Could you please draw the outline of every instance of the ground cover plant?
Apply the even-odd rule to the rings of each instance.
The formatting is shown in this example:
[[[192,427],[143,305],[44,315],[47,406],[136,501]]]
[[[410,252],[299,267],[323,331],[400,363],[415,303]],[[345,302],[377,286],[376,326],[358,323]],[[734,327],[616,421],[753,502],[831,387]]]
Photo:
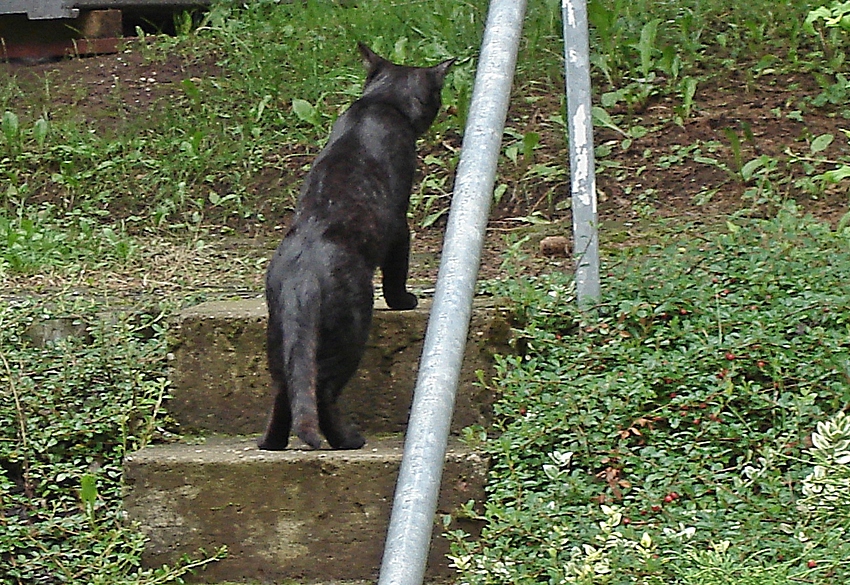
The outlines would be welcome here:
[[[146,540],[136,527],[126,523],[121,510],[122,462],[124,454],[140,448],[164,431],[163,405],[169,387],[164,372],[166,345],[162,311],[152,312],[107,306],[102,300],[66,299],[63,303],[54,298],[49,307],[36,300],[0,301],[0,377],[3,381],[3,398],[0,409],[0,583],[119,583],[150,584],[170,582],[216,557],[206,557],[155,570],[140,568],[140,557]]]
[[[850,427],[845,416],[850,394],[850,228],[839,230],[801,215],[792,205],[770,220],[732,220],[725,229],[696,238],[681,232],[638,252],[630,251],[608,259],[601,302],[590,315],[576,311],[572,280],[562,274],[508,279],[495,285],[494,292],[515,300],[517,354],[501,358],[493,388],[498,395],[495,429],[469,432],[492,457],[487,499],[479,513],[471,503],[465,513],[485,523],[480,541],[455,533],[454,559],[462,583],[845,583],[850,577],[848,478],[850,471]]]
[[[524,284],[503,284],[517,304],[521,360],[505,359],[499,381],[504,439],[484,441],[495,463],[484,540],[477,546],[458,537],[456,554],[462,580],[619,582],[674,578],[683,583],[772,582],[841,583],[846,572],[837,538],[846,528],[846,467],[840,411],[846,410],[842,293],[846,285],[848,151],[847,10],[844,2],[593,0],[589,3],[602,242],[610,273],[597,325],[570,311],[567,262],[535,254],[540,236],[569,234],[569,219],[559,1],[530,0],[481,273],[490,279],[511,273],[542,276]],[[421,171],[410,209],[415,235],[412,274],[419,296],[431,290],[486,10],[486,0],[393,2],[382,1],[214,2],[209,12],[177,15],[174,37],[146,30],[116,55],[38,64],[0,64],[0,397],[0,582],[167,582],[209,557],[200,554],[175,569],[140,570],[141,535],[120,520],[120,457],[167,431],[167,313],[188,302],[260,292],[265,264],[289,217],[301,179],[340,110],[359,93],[363,74],[354,46],[360,39],[391,58],[423,65],[458,56],[444,95],[445,110],[423,141]],[[570,399],[554,389],[578,376],[558,369],[573,361],[586,369],[582,387],[626,392],[587,397],[595,411],[546,411]],[[68,317],[81,323],[67,339],[35,343],[28,333],[36,323]],[[540,449],[516,462],[510,441]],[[522,564],[498,564],[501,551],[524,556]],[[518,253],[503,266],[506,232]],[[102,318],[107,308],[124,316]],[[45,432],[48,417],[59,430]]]

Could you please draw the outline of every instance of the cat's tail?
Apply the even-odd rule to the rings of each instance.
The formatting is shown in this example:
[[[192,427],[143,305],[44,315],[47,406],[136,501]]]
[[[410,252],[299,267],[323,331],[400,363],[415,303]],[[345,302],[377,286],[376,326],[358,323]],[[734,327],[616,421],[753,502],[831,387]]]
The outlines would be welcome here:
[[[292,415],[293,428],[298,437],[312,448],[317,449],[321,444],[317,403],[317,355],[319,340],[321,305],[321,292],[318,279],[308,276],[299,281],[288,293],[282,304],[284,313],[282,323],[287,324],[284,332],[282,348]]]

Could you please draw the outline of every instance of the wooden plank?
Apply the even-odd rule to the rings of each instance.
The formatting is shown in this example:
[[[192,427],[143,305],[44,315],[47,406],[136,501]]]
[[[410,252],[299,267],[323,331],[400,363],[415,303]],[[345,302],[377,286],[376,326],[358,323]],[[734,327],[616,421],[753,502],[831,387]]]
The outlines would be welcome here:
[[[122,32],[122,12],[116,9],[83,11],[76,19],[30,21],[23,15],[12,15],[0,16],[0,60],[32,60],[36,61],[64,57],[111,53],[117,52]]]
[[[92,10],[81,13],[80,17],[74,20],[74,25],[70,25],[79,31],[81,37],[85,39],[100,39],[117,38],[122,36],[122,11],[117,9],[108,9],[106,10]]]
[[[3,42],[0,48],[0,59],[5,61],[14,60],[37,61],[54,58],[117,53],[119,45],[124,39],[112,38],[103,39],[72,39],[42,43],[17,43],[9,45]]]

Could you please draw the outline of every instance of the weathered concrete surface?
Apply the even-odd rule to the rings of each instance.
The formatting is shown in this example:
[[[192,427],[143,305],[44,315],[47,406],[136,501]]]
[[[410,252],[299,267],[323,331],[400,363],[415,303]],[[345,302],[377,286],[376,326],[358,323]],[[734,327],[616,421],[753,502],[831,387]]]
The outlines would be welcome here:
[[[151,539],[145,561],[151,565],[173,562],[178,556],[205,548],[208,552],[223,544],[229,547],[229,556],[195,577],[197,581],[309,582],[359,579],[374,580],[379,569],[395,484],[403,448],[400,438],[372,441],[359,451],[260,451],[247,439],[209,439],[204,445],[169,445],[148,447],[125,458],[126,509],[131,520],[140,523]],[[475,452],[454,446],[449,448],[437,516],[451,511],[471,498],[482,501],[486,462]],[[444,577],[449,573],[446,541],[441,537],[434,540],[429,561],[429,579]],[[435,525],[435,535],[442,529]]]
[[[175,319],[175,342],[173,348],[173,390],[168,409],[186,432],[248,435],[262,433],[272,399],[265,355],[266,308],[262,299],[205,303],[181,312]],[[343,391],[341,405],[367,436],[399,433],[405,430],[431,303],[423,303],[424,307],[411,311],[391,311],[376,305],[370,340],[358,372]],[[509,327],[503,315],[495,309],[481,306],[474,311],[466,350],[453,423],[453,432],[473,424],[487,424],[491,402],[486,392],[475,384],[477,371],[492,372],[492,353],[508,351]]]

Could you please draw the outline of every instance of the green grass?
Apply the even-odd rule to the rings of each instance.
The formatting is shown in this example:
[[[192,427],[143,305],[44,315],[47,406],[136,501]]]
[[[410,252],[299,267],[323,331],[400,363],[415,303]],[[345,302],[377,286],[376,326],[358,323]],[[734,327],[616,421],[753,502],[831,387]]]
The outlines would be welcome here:
[[[87,89],[50,75],[36,85],[11,77],[0,82],[0,176],[5,177],[0,212],[8,224],[40,212],[45,200],[55,207],[48,213],[60,216],[71,211],[99,224],[125,223],[114,233],[165,233],[178,236],[214,228],[240,231],[266,229],[293,207],[299,182],[292,175],[318,150],[339,112],[359,94],[363,73],[354,44],[360,39],[394,60],[427,64],[452,56],[459,57],[444,91],[445,109],[423,145],[440,164],[426,165],[421,198],[413,207],[413,220],[426,226],[445,213],[457,153],[441,148],[445,141],[456,143],[465,121],[487,4],[485,0],[339,3],[316,0],[304,3],[220,2],[193,27],[190,19],[179,18],[177,38],[147,36],[133,47],[154,65],[178,54],[185,64],[216,63],[204,77],[186,76],[171,83],[166,94],[140,110],[124,104],[130,89],[116,84],[96,112],[84,107]],[[845,115],[849,87],[842,73],[847,41],[846,30],[829,24],[828,9],[809,18],[810,2],[746,3],[729,2],[595,0],[590,6],[593,76],[602,119],[624,129],[623,150],[637,137],[660,129],[646,127],[639,114],[655,100],[674,99],[672,119],[682,123],[694,114],[694,92],[715,78],[737,72],[747,87],[755,87],[765,74],[802,73],[822,85],[820,94],[799,97],[798,116],[816,107]],[[555,0],[530,1],[517,73],[516,115],[505,141],[505,171],[496,201],[555,217],[569,206],[563,187],[565,179],[560,3]],[[793,189],[817,195],[834,176],[846,177],[848,162],[822,157],[813,165],[801,160],[770,179],[773,192],[782,191],[785,176],[798,180],[804,166],[811,180]],[[532,129],[525,126],[538,102],[544,109]],[[598,155],[602,163],[611,147],[603,146]],[[44,229],[63,230],[47,222]]]
[[[454,3],[448,8],[436,1],[396,4],[368,2],[344,8],[329,2],[218,4],[206,15],[198,28],[176,39],[145,37],[138,48],[153,65],[178,52],[187,63],[216,61],[215,74],[201,78],[187,77],[170,85],[169,95],[128,116],[121,108],[127,88],[116,86],[95,118],[80,119],[72,81],[48,77],[43,86],[22,88],[16,78],[6,80],[0,90],[0,113],[5,112],[0,135],[0,174],[9,179],[3,194],[5,213],[12,214],[19,205],[36,205],[48,194],[61,213],[73,209],[104,221],[123,218],[134,231],[166,230],[178,235],[211,223],[235,226],[264,222],[269,209],[274,223],[294,202],[298,184],[290,180],[271,202],[262,201],[254,188],[265,172],[287,173],[293,152],[316,153],[340,111],[359,95],[364,73],[355,45],[360,39],[397,61],[431,64],[452,55],[460,59],[445,89],[446,111],[429,139],[438,143],[443,133],[461,128],[471,90],[475,51],[483,24],[480,1]],[[56,106],[52,98],[59,94],[72,96],[71,103]]]
[[[124,109],[129,90],[119,84],[112,88],[99,111],[80,117],[86,89],[52,75],[35,84],[11,77],[0,84],[0,174],[5,178],[0,212],[8,224],[39,212],[43,201],[51,202],[53,216],[72,211],[98,223],[125,222],[123,232],[183,234],[216,226],[242,231],[275,224],[293,206],[299,182],[292,175],[319,148],[337,114],[359,94],[363,72],[354,46],[361,39],[394,60],[426,64],[452,56],[459,57],[444,91],[445,110],[424,143],[439,164],[425,166],[425,187],[411,214],[418,223],[429,224],[444,213],[457,154],[440,148],[444,140],[455,141],[464,124],[487,6],[484,0],[446,3],[441,0],[339,3],[220,2],[193,27],[190,19],[180,18],[176,38],[146,36],[134,47],[153,65],[178,54],[187,65],[216,62],[209,75],[175,80],[167,94],[143,109]],[[808,2],[756,3],[595,0],[589,6],[594,83],[605,120],[624,129],[623,148],[648,131],[639,114],[656,99],[672,98],[676,104],[672,119],[682,123],[693,114],[695,91],[734,70],[751,89],[767,74],[805,74],[821,85],[820,94],[799,96],[798,115],[816,107],[846,115],[847,82],[842,73],[848,39],[844,28],[829,25],[829,9],[811,13]],[[562,93],[562,49],[559,1],[533,0],[529,5],[517,74],[516,116],[506,140],[504,180],[497,193],[498,202],[556,215],[568,206],[564,193]],[[797,171],[784,169],[783,176],[798,180],[804,166],[812,179],[800,188],[816,196],[835,176],[847,176],[847,160],[833,161],[823,156],[813,165],[797,159]],[[539,102],[545,109],[532,128],[526,127],[527,110]],[[264,186],[272,176],[284,177],[271,192]],[[63,230],[46,222],[45,229]]]
[[[669,234],[661,243],[608,258],[601,301],[591,316],[577,313],[571,278],[560,273],[534,278],[518,276],[493,285],[494,293],[513,300],[517,354],[500,358],[492,388],[497,396],[494,429],[469,432],[469,439],[482,445],[492,461],[486,501],[464,511],[485,523],[480,541],[456,533],[454,556],[462,583],[845,583],[850,577],[847,531],[850,527],[850,501],[815,512],[804,501],[815,463],[823,465],[822,453],[808,447],[816,425],[849,408],[850,393],[850,229],[835,230],[788,207],[774,219],[730,221],[726,229],[695,237],[686,232]],[[841,455],[826,468],[828,476],[838,476],[842,494],[850,488],[850,460],[846,440]]]

